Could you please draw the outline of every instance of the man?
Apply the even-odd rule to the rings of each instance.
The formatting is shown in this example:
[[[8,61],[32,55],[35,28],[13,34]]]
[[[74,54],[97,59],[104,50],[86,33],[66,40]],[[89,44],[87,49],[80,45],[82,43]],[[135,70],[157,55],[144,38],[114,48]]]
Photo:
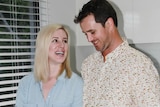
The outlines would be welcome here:
[[[160,107],[160,88],[159,77],[158,72],[150,58],[145,55],[141,52],[129,46],[127,40],[121,38],[117,28],[118,23],[116,13],[114,9],[108,1],[104,0],[91,0],[83,6],[82,10],[79,12],[78,16],[75,17],[74,22],[79,23],[83,33],[85,34],[89,42],[93,44],[97,51],[86,58],[82,64],[82,69],[81,73],[84,80],[84,95],[83,97],[84,107],[154,107]]]

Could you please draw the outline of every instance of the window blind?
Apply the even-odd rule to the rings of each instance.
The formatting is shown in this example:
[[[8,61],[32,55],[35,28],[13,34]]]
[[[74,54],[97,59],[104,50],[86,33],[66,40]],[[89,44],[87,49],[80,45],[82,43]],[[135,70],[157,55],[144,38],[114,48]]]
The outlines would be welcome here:
[[[13,107],[15,103],[16,96],[16,92],[18,88],[18,84],[21,78],[26,75],[33,70],[34,58],[35,45],[35,41],[36,37],[41,25],[45,23],[47,23],[47,17],[46,19],[47,14],[46,10],[47,4],[46,0],[0,0],[0,107]]]

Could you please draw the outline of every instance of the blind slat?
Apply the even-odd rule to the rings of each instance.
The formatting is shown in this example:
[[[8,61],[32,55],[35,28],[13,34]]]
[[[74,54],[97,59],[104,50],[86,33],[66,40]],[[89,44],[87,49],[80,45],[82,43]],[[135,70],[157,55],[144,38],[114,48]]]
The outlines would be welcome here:
[[[20,33],[12,32],[0,32],[0,34],[15,35],[37,35],[37,33],[31,33],[23,32],[25,33],[19,32]]]
[[[28,49],[35,48],[35,46],[0,46],[0,49],[15,49],[24,48],[22,49],[27,48],[27,49],[30,48]]]
[[[0,6],[5,6],[12,7],[10,6],[15,7],[27,8],[38,9],[40,8],[38,7],[29,6],[17,5],[11,4],[7,4],[3,3],[5,4],[0,3]]]
[[[37,20],[35,20],[31,19],[33,20],[29,19],[20,19],[8,18],[0,18],[0,20],[15,21],[19,21],[28,22],[39,22],[38,18]]]
[[[21,26],[11,25],[7,26],[9,25],[0,25],[0,27],[4,27],[15,28],[32,28],[30,29],[34,28],[38,28],[40,27],[34,26]]]
[[[14,94],[9,94],[1,95],[0,98],[1,99],[9,98],[16,97],[16,96],[15,92]]]
[[[0,85],[10,84],[19,83],[20,80],[4,80],[6,81],[2,81],[1,80]]]
[[[4,41],[2,42],[6,41],[13,42],[13,41],[22,42],[35,42],[37,40],[27,39],[0,39],[0,41]]]
[[[4,67],[0,67],[0,70],[10,70],[23,69],[30,69],[28,68],[32,69],[33,67],[33,65],[29,65],[31,66],[10,66]]]
[[[28,74],[28,72],[20,72],[16,73],[12,73],[0,74],[0,78],[5,77],[10,77],[19,76],[23,76]]]
[[[46,24],[48,24],[47,4],[47,0],[0,0],[0,53],[0,107],[14,107],[15,103],[16,94],[18,87],[18,85],[21,79],[22,78],[29,73],[32,72],[34,65],[34,57],[36,37],[39,30],[40,30],[40,26],[42,26]]]
[[[4,13],[13,14],[17,14],[26,15],[30,15],[34,16],[35,15],[39,15],[39,13],[32,13],[26,12],[28,13],[23,12],[19,12],[11,11],[0,11],[0,13]]]
[[[0,60],[0,63],[6,63],[19,62],[33,62],[35,60],[33,59],[14,59],[10,60]]]
[[[20,55],[18,56],[23,55],[34,55],[34,52],[29,52],[31,53],[27,52],[26,53],[22,52],[24,53],[20,52],[22,53],[18,52],[16,53],[0,53],[0,56],[11,56]]]
[[[7,105],[10,105],[15,104],[15,100],[11,100],[9,101],[1,102],[0,105],[0,107],[2,106],[6,106],[7,107]]]
[[[18,86],[14,86],[14,87],[0,88],[0,92],[13,91],[18,89]],[[2,94],[0,97],[1,97],[0,100],[2,98]]]

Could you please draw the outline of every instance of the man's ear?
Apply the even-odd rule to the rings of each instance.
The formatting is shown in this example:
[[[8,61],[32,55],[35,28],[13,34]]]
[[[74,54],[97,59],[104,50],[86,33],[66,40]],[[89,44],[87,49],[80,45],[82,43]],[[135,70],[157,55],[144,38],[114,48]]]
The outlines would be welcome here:
[[[110,16],[110,19],[109,17],[105,23],[105,25],[114,26],[114,23],[112,18]]]
[[[110,16],[110,19],[109,17],[105,23],[105,27],[109,29],[111,28],[111,30],[114,26],[114,23],[112,18]]]

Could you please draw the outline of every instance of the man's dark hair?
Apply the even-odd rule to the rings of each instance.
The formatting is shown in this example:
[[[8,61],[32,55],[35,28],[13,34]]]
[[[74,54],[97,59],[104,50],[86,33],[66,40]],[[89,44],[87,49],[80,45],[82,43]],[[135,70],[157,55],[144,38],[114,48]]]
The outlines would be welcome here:
[[[85,17],[91,14],[93,14],[95,18],[95,20],[97,23],[101,23],[103,27],[105,24],[105,23],[110,16],[113,20],[116,27],[118,25],[116,12],[115,11],[111,4],[108,1],[104,0],[90,0],[89,2],[83,5],[82,9],[79,13],[78,16],[75,16],[74,22],[77,23],[81,22]]]

